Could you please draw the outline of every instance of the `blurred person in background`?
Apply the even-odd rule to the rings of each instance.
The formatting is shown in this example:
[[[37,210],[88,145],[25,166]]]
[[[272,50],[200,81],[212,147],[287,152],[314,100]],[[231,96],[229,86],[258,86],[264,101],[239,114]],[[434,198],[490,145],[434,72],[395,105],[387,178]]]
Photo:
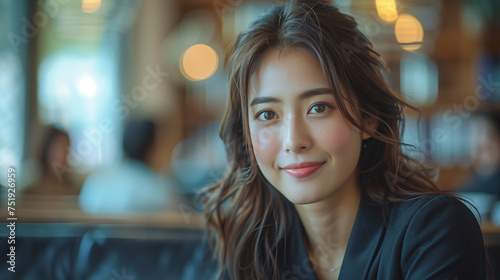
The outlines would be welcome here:
[[[125,129],[123,137],[123,146],[125,159],[112,167],[97,171],[89,175],[85,181],[80,192],[79,201],[80,206],[85,212],[92,213],[120,213],[142,211],[156,211],[165,209],[172,200],[172,194],[169,194],[169,188],[172,184],[168,179],[160,176],[151,169],[150,164],[153,151],[152,147],[154,142],[156,131],[155,124],[150,120],[136,120],[130,122]]]
[[[478,139],[476,149],[476,156],[474,162],[474,170],[471,177],[464,186],[462,191],[469,192],[479,192],[494,195],[496,199],[500,199],[500,112],[496,111],[489,111],[481,114],[481,122],[478,128]]]
[[[479,216],[475,217],[481,222],[491,219],[500,225],[500,204],[494,202],[500,200],[500,112],[493,110],[489,110],[484,112],[479,113],[480,122],[477,128],[477,139],[472,173],[469,178],[460,189],[461,195],[469,200],[479,210]]]
[[[39,161],[41,172],[40,179],[29,185],[22,191],[22,194],[27,195],[46,195],[50,196],[57,195],[78,195],[78,190],[71,181],[65,174],[69,169],[67,160],[70,144],[70,138],[66,132],[55,127],[48,127],[44,135],[40,151],[40,163]]]

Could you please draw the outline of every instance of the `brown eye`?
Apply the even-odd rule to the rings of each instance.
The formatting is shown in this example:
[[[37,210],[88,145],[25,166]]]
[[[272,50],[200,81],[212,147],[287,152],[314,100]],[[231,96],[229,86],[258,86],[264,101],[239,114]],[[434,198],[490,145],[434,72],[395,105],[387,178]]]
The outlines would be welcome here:
[[[259,118],[262,120],[271,120],[275,118],[276,116],[276,114],[274,112],[270,111],[265,111],[260,113]]]
[[[327,107],[325,104],[323,104],[319,103],[321,104],[316,104],[311,108],[310,112],[313,113],[322,113],[326,111]]]

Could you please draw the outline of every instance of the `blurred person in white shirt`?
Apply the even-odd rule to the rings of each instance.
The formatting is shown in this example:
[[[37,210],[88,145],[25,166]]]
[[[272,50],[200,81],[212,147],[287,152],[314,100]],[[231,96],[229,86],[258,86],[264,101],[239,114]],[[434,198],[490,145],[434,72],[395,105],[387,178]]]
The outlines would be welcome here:
[[[123,145],[125,159],[112,167],[92,173],[84,182],[79,198],[80,207],[87,213],[96,214],[100,213],[117,214],[139,212],[161,211],[167,209],[174,200],[173,195],[169,190],[173,183],[168,178],[160,176],[151,169],[150,164],[153,151],[153,145],[156,133],[154,123],[149,120],[130,121],[124,132]]]

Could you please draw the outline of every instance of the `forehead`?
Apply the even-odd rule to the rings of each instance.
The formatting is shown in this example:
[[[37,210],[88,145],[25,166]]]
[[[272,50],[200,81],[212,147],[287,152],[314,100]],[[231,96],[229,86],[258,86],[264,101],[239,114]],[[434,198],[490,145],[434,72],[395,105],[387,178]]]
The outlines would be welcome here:
[[[286,50],[270,50],[264,53],[260,59],[255,71],[250,77],[249,92],[249,97],[264,95],[269,95],[284,94],[291,95],[300,93],[311,88],[329,87],[329,83],[318,60],[314,56],[304,49],[288,49]]]

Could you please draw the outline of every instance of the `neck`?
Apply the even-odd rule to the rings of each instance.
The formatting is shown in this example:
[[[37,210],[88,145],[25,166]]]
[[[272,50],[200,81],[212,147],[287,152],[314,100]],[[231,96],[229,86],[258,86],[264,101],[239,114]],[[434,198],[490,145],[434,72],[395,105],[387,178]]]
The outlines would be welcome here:
[[[323,200],[312,204],[302,205],[295,205],[306,232],[305,242],[309,255],[316,259],[320,266],[324,268],[338,268],[342,262],[357,214],[361,197],[361,193],[356,179],[356,175],[352,175],[347,183],[330,196]]]

